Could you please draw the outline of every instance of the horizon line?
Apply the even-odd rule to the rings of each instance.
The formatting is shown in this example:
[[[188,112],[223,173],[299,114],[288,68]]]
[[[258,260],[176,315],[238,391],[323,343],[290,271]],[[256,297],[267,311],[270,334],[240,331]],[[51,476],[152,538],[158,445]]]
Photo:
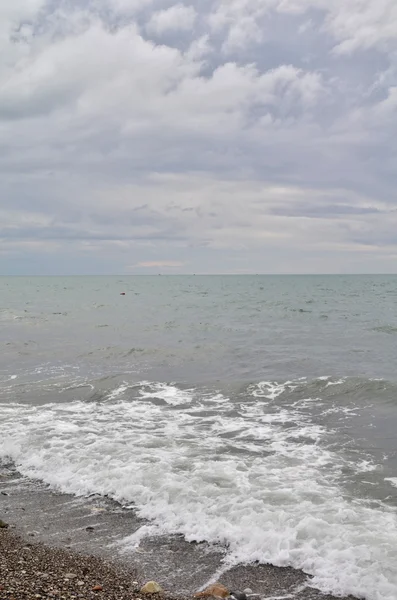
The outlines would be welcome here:
[[[213,273],[179,273],[157,272],[155,273],[130,273],[126,274],[116,273],[97,274],[93,273],[81,274],[0,274],[0,278],[30,278],[37,278],[41,277],[50,278],[81,277],[157,277],[161,276],[170,277],[205,277],[215,277],[219,276],[236,277],[254,277],[264,276],[268,277],[281,276],[295,277],[311,276],[315,277],[320,276],[396,276],[397,272],[389,273],[354,273],[290,273],[262,273],[258,272],[246,273],[229,273],[225,272]]]

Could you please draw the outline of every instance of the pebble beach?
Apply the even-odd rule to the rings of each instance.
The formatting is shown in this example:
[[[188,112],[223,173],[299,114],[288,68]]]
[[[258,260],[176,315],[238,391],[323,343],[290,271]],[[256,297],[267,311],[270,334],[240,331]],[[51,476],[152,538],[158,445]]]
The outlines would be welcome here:
[[[0,600],[89,600],[93,599],[110,600],[184,600],[191,596],[175,594],[165,591],[158,594],[142,593],[143,581],[140,574],[132,566],[128,569],[114,562],[92,555],[84,555],[65,548],[54,548],[41,543],[32,542],[10,529],[2,522],[4,526],[0,528]],[[267,594],[253,594],[252,598],[264,600],[285,600],[294,598],[298,600],[337,600],[334,596],[320,594],[317,590],[296,585],[299,573],[292,569],[284,569],[268,566],[257,567],[253,566],[225,574],[223,581],[227,584],[230,591],[237,586],[242,589],[250,582],[255,587],[255,578],[260,580],[257,584],[262,588],[266,582]],[[296,594],[292,595],[287,591],[295,586]],[[280,586],[285,592],[280,595]],[[260,579],[264,575],[267,580]]]
[[[97,557],[75,553],[65,549],[51,548],[43,544],[31,543],[7,529],[0,529],[0,600],[63,599],[61,600],[78,599],[106,598],[106,600],[131,600],[140,598],[138,583],[135,578],[133,570],[127,571],[109,562]]]

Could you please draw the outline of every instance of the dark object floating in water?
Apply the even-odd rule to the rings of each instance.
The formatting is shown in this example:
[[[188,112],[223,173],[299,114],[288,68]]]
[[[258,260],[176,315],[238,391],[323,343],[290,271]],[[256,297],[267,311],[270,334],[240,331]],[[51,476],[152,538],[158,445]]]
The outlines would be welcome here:
[[[91,532],[94,531],[94,527],[90,526],[87,526],[86,528],[86,532],[87,531]]]
[[[120,293],[120,295],[125,296],[126,294],[127,293],[124,292]]]

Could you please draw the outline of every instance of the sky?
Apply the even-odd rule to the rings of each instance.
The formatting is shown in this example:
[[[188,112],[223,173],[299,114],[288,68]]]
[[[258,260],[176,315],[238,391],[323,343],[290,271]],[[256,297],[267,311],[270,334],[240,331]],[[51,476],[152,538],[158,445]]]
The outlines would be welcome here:
[[[0,2],[0,275],[34,275],[191,273],[397,273],[397,0],[15,0]]]

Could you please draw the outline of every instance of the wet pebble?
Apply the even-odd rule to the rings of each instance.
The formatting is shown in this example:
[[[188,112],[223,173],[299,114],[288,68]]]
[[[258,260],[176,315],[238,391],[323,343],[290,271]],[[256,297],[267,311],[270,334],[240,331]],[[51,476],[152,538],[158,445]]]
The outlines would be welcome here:
[[[242,592],[231,592],[231,598],[235,600],[247,600],[247,596],[246,593]]]

